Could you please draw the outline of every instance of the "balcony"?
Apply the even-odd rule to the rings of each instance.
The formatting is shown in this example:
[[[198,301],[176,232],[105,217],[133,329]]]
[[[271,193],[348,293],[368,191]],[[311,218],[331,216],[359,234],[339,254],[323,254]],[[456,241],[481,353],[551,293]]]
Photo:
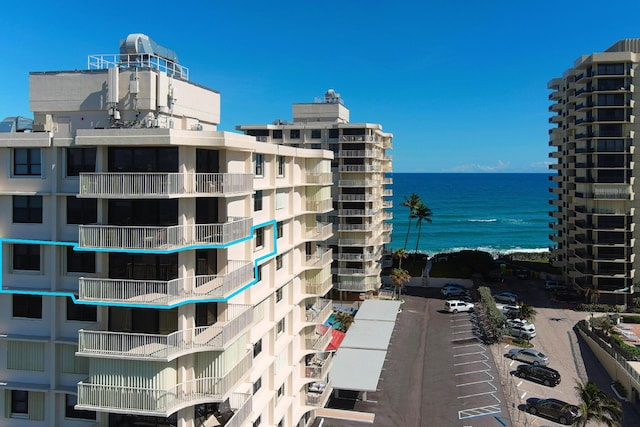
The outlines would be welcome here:
[[[304,311],[304,315],[302,321],[312,323],[318,323],[322,324],[326,320],[328,319],[332,312],[332,300],[319,298],[312,306]]]
[[[329,382],[319,381],[320,382],[315,382],[307,386],[306,400],[306,404],[312,406],[320,407],[324,407],[328,400],[332,392],[332,386],[330,380]]]
[[[328,327],[322,332],[320,327],[316,327],[314,334],[309,335],[305,337],[305,349],[312,351],[325,351],[331,340],[332,336],[331,332],[332,328]]]
[[[203,403],[211,403],[224,401],[230,390],[243,379],[251,368],[252,352],[247,352],[236,366],[231,369],[227,374],[221,377],[214,377],[198,378],[165,388],[149,388],[132,386],[104,384],[88,382],[81,382],[77,384],[78,395],[76,409],[127,414],[134,414],[167,417],[181,409]],[[238,401],[242,401],[241,397],[237,397]],[[108,374],[103,378],[108,379]]]
[[[332,199],[327,199],[323,200],[318,200],[320,201],[312,200],[307,200],[305,204],[307,211],[321,213],[325,213],[331,211],[333,208]]]
[[[355,172],[353,173],[374,172],[381,172],[382,170],[381,166],[377,165],[340,165],[338,168],[338,172],[344,173],[348,173]]]
[[[306,255],[305,262],[304,266],[308,268],[321,268],[329,264],[333,261],[333,253],[332,249],[324,250],[319,250],[314,254]]]
[[[233,393],[229,398],[229,403],[231,411],[234,414],[222,425],[225,427],[241,427],[247,425],[249,421],[248,418],[252,412],[252,399],[251,395],[247,394]]]
[[[168,251],[175,250],[191,246],[222,246],[250,236],[252,223],[252,218],[229,218],[228,222],[221,224],[196,224],[169,226],[125,226],[103,225],[79,225],[79,247],[89,249],[119,250],[123,251],[132,250],[147,250]]]
[[[86,302],[97,302],[126,303],[139,305],[170,306],[186,301],[213,300],[226,300],[239,289],[254,279],[253,263],[244,261],[232,261],[227,261],[227,266],[224,271],[216,275],[207,275],[193,276],[165,281],[96,278],[80,277],[79,282],[79,300]]]
[[[339,150],[337,158],[379,158],[383,156],[383,150]]]
[[[355,292],[359,292],[376,291],[380,286],[380,279],[377,277],[365,276],[367,277],[357,278],[353,276],[347,276],[343,277],[339,277],[337,282],[334,285],[334,289],[338,290]]]
[[[317,295],[322,296],[327,294],[332,287],[332,278],[329,274],[325,275],[319,274],[311,275],[307,274],[303,281],[304,289],[305,294]]]
[[[334,259],[340,261],[362,262],[367,261],[374,261],[379,259],[382,255],[381,251],[377,251],[374,253],[364,253],[366,254],[359,253],[353,254],[355,253],[341,253],[335,254]]]
[[[78,330],[78,349],[77,356],[107,358],[117,358],[141,360],[155,360],[170,361],[182,355],[205,351],[221,351],[238,336],[247,330],[253,321],[253,308],[249,305],[229,305],[227,309],[229,320],[217,322],[212,325],[180,330],[167,335],[135,333],[89,330]]]
[[[331,172],[321,173],[312,173],[310,172],[305,174],[305,183],[309,185],[333,185],[333,175]]]
[[[304,238],[308,240],[325,240],[329,238],[333,235],[332,224],[330,223],[317,223],[316,227],[306,227],[304,234]]]
[[[345,202],[368,202],[380,199],[381,196],[377,196],[372,194],[340,194],[338,197],[338,201]]]
[[[329,372],[332,364],[332,360],[333,352],[322,352],[314,354],[310,361],[306,364],[305,369],[305,378],[316,380],[324,380]]]
[[[80,180],[79,197],[106,198],[170,198],[201,195],[211,197],[218,197],[252,192],[254,176],[250,174],[208,173],[80,173]]]
[[[335,211],[338,216],[343,216],[347,217],[358,216],[360,217],[365,216],[374,216],[378,213],[378,209],[339,209]]]

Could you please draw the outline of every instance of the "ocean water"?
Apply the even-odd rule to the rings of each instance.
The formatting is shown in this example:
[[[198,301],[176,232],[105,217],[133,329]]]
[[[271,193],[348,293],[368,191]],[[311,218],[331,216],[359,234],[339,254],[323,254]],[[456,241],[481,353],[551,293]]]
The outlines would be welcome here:
[[[551,231],[548,225],[552,219],[549,215],[549,175],[541,173],[496,174],[422,173],[393,173],[393,227],[391,247],[395,250],[404,247],[409,221],[409,208],[402,206],[404,197],[416,192],[432,211],[431,223],[424,221],[417,251],[431,255],[436,253],[456,251],[467,249],[486,251],[492,253],[506,253],[519,251],[534,252],[547,252],[552,242],[547,238]],[[415,252],[418,234],[415,220],[413,218],[406,248],[410,252]]]

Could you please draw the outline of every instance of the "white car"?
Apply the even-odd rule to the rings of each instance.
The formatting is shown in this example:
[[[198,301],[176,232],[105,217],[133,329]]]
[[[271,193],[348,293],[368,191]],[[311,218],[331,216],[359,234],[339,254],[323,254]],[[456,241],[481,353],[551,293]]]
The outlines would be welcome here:
[[[509,292],[503,292],[493,296],[493,297],[496,302],[505,303],[510,304],[508,303],[514,304],[518,301],[518,297],[516,294]]]
[[[450,300],[445,302],[445,310],[450,313],[467,312],[472,312],[475,308],[474,303],[457,300]]]
[[[508,331],[511,336],[519,338],[532,339],[537,335],[535,325],[527,320],[517,319],[511,319],[507,321]]]

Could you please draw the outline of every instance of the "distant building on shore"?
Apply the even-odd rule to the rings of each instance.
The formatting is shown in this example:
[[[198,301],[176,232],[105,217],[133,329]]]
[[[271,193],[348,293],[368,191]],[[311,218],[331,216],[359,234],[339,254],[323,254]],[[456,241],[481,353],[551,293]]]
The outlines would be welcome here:
[[[388,152],[392,147],[392,134],[383,132],[381,124],[349,123],[349,110],[344,104],[340,95],[330,88],[324,96],[311,103],[297,103],[293,105],[293,122],[277,120],[270,124],[249,124],[237,126],[239,130],[262,141],[294,147],[330,150],[335,154],[332,163],[333,180],[332,195],[334,211],[319,216],[319,222],[333,224],[333,235],[327,242],[333,253],[333,298],[342,300],[356,299],[361,295],[377,291],[381,285],[380,276],[384,254],[388,261],[390,252],[385,245],[391,242],[392,224],[391,178],[392,166],[391,157]]]
[[[640,136],[635,104],[640,97],[640,89],[636,75],[640,73],[640,39],[625,39],[617,42],[604,51],[581,56],[564,72],[562,77],[552,79],[549,83],[552,116],[548,121],[556,126],[549,130],[552,163],[550,169],[558,172],[550,177],[551,186],[550,237],[553,243],[551,253],[553,266],[561,267],[564,281],[591,296],[591,301],[614,304],[629,304],[640,276],[637,272],[640,265],[640,211],[636,202],[640,194],[640,174],[636,166]]]

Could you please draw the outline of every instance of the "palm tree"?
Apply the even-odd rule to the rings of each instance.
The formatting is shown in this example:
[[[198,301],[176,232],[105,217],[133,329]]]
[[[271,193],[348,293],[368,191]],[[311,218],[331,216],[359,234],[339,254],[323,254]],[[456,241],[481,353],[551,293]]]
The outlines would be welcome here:
[[[414,213],[417,220],[416,224],[418,227],[418,232],[415,251],[417,255],[419,245],[419,241],[421,233],[422,221],[426,221],[430,223],[432,222],[431,217],[433,213],[429,207],[424,203],[420,203],[416,208]]]
[[[531,321],[535,320],[535,316],[537,315],[537,311],[532,307],[529,305],[525,303],[519,303],[520,306],[519,311],[519,315],[521,319],[526,319]]]
[[[389,278],[394,285],[394,290],[393,297],[395,297],[396,290],[398,291],[398,295],[400,295],[400,291],[404,283],[408,282],[411,278],[409,272],[403,269],[399,268],[394,268],[389,276]]]
[[[574,426],[585,427],[591,421],[602,423],[610,427],[619,427],[622,416],[622,411],[620,402],[610,397],[596,386],[592,379],[585,384],[576,381],[575,391],[579,399],[578,407],[580,408],[580,414],[573,424]]]
[[[404,196],[404,201],[402,204],[402,206],[408,207],[410,211],[409,216],[409,222],[406,236],[405,240],[404,249],[406,250],[412,219],[415,218],[415,210],[421,203],[421,198],[415,193],[411,193],[410,197]]]
[[[393,257],[398,259],[398,268],[402,270],[402,261],[403,259],[407,259],[409,255],[405,250],[405,249],[400,248],[393,252]]]

